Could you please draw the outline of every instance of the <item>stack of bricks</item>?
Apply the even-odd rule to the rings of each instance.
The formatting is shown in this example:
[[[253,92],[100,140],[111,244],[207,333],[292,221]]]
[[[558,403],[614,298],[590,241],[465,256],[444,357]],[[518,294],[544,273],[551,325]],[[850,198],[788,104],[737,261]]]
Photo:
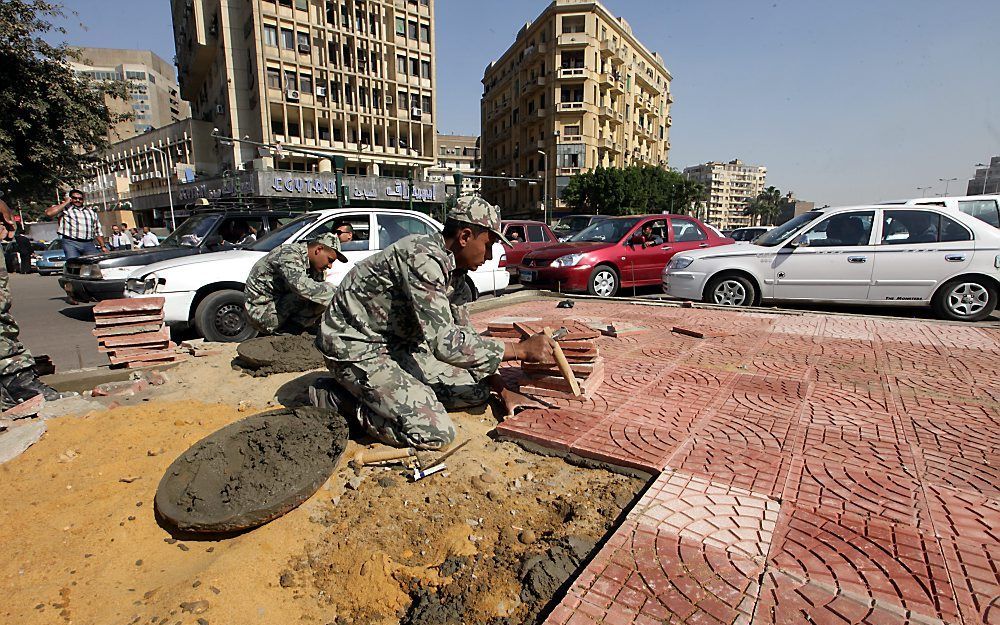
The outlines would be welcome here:
[[[521,339],[544,332],[547,327],[554,332],[563,327],[568,331],[557,340],[580,387],[581,395],[575,397],[569,384],[556,364],[522,363],[519,384],[519,392],[530,395],[583,401],[592,396],[604,379],[604,360],[600,355],[596,340],[602,332],[579,321],[567,320],[548,323],[541,321],[504,323],[495,322],[488,325],[488,335],[498,338],[512,338]]]
[[[98,340],[99,351],[108,353],[111,364],[134,368],[177,361],[186,358],[185,354],[178,353],[175,344],[170,341],[169,329],[164,324],[164,299],[160,297],[121,299],[101,301],[93,307],[96,328],[91,332]]]

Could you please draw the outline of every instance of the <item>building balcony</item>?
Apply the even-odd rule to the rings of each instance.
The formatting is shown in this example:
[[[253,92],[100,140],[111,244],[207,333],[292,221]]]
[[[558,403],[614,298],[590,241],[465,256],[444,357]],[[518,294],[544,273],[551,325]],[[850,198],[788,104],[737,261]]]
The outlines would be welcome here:
[[[610,58],[614,62],[618,64],[624,63],[624,59],[622,58],[623,52],[622,44],[614,42],[609,39],[601,40],[599,47],[601,56]]]
[[[665,126],[668,127],[672,126],[672,117],[669,115],[667,115],[665,121]]]
[[[557,45],[560,47],[585,47],[592,44],[593,38],[585,32],[579,33],[564,33],[559,35],[557,39]]]
[[[581,112],[584,110],[586,102],[563,102],[557,103],[556,107],[557,112]]]
[[[533,92],[537,89],[545,85],[547,79],[543,76],[539,76],[528,80],[521,86],[521,94],[527,94]]]
[[[564,144],[579,143],[583,143],[584,138],[583,135],[562,135],[559,139],[559,143]]]
[[[643,71],[639,70],[635,74],[636,81],[646,88],[657,92],[660,90],[655,83],[655,78],[650,76]]]
[[[666,104],[672,104],[674,101],[670,92],[667,92],[663,94],[665,99]]]
[[[570,176],[578,174],[582,172],[582,167],[557,167],[557,175],[564,176]]]
[[[579,80],[587,77],[587,72],[586,68],[581,67],[579,68],[560,68],[557,72],[557,78],[561,80],[568,79],[572,79]]]

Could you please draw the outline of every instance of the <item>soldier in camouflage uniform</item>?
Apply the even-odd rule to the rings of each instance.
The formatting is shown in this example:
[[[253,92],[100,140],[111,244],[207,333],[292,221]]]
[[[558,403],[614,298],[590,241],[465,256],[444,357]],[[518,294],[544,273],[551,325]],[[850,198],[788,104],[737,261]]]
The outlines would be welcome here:
[[[496,373],[501,360],[554,361],[552,340],[542,334],[515,345],[480,336],[471,326],[465,306],[473,297],[466,275],[492,257],[492,245],[502,238],[499,209],[478,197],[462,197],[449,213],[443,233],[407,236],[358,264],[343,280],[322,320],[316,343],[334,376],[314,384],[309,393],[314,404],[350,412],[353,405],[361,425],[373,436],[388,444],[436,450],[454,441],[456,431],[447,411],[483,405],[503,385]]]
[[[9,276],[5,267],[0,262],[0,408],[6,410],[41,393],[47,400],[55,400],[64,396],[40,381],[34,370],[34,360],[31,354],[19,340],[19,328],[11,313],[12,298],[9,288]],[[15,231],[15,222],[11,211],[4,201],[0,199],[0,239],[6,241],[12,239]]]
[[[340,250],[340,241],[336,233],[327,233],[310,242],[300,242],[279,246],[255,263],[248,277],[245,289],[246,297],[246,309],[251,323],[259,332],[267,334],[282,333],[296,334],[314,330],[333,297],[335,287],[324,280],[324,272],[337,260],[349,262]]]

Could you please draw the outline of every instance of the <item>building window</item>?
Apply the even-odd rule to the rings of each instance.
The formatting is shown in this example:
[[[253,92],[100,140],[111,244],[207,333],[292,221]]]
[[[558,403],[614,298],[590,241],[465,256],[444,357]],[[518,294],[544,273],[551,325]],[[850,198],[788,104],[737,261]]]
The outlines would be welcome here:
[[[300,74],[300,90],[304,93],[313,93],[313,80],[312,75],[308,74]]]
[[[284,70],[284,83],[287,89],[295,89],[298,83],[296,72],[291,70]]]
[[[425,43],[429,43],[430,37],[430,26],[427,24],[420,24],[419,28],[420,30],[420,41]]]
[[[418,40],[418,23],[415,21],[408,21],[407,26],[407,35],[409,39]]]
[[[411,57],[409,60],[410,62],[410,76],[420,76],[420,62],[418,58]]]
[[[578,143],[565,143],[557,145],[557,167],[562,168],[576,168],[585,167],[585,145]]]
[[[299,32],[297,34],[297,42],[300,48],[308,49],[310,45],[309,33]]]
[[[398,74],[405,75],[407,74],[407,60],[405,56],[401,55],[397,55],[396,59],[397,61],[396,70]]]
[[[271,129],[272,135],[284,135],[284,129],[283,120],[279,119],[272,119],[271,124]]]
[[[264,25],[263,29],[264,31],[264,41],[266,45],[271,46],[278,47],[278,42],[277,37],[278,35],[276,26],[268,25]]]
[[[564,16],[562,19],[562,33],[585,33],[585,16],[581,15],[575,15],[573,16]]]
[[[308,0],[295,0],[295,8],[301,10],[308,11]]]
[[[266,72],[266,83],[268,88],[279,89],[281,88],[281,84],[280,71],[276,68],[267,67]]]
[[[422,111],[426,114],[430,114],[432,104],[430,96],[424,95],[421,99],[421,107]]]
[[[300,131],[300,127],[298,122],[289,121],[287,125],[288,127],[288,133],[290,136],[301,137]]]
[[[401,36],[405,37],[406,33],[406,22],[404,18],[400,17],[395,17],[395,31],[397,36]]]
[[[430,79],[431,75],[430,62],[425,60],[420,60],[420,74],[421,78]]]
[[[408,107],[409,103],[409,95],[407,91],[403,90],[399,90],[397,96],[397,101],[398,107],[404,110]]]
[[[283,49],[294,49],[295,44],[294,33],[291,29],[282,28],[281,30],[282,44]]]
[[[341,99],[341,83],[337,81],[330,82],[330,91],[332,102],[339,103]]]

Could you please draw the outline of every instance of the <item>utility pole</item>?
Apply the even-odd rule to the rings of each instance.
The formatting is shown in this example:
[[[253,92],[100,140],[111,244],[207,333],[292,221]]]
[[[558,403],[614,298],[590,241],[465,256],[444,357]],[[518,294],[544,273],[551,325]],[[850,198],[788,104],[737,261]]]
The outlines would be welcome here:
[[[154,146],[150,146],[150,149],[159,153],[164,157],[164,172],[167,184],[168,196],[170,206],[171,226],[171,231],[176,230],[176,225],[174,209],[174,204],[172,196],[172,191],[170,177],[169,154],[165,151]]]
[[[548,217],[547,219],[548,211],[548,181],[547,153],[539,148],[538,153],[543,156],[543,223],[548,224]]]
[[[951,178],[947,179],[942,178],[938,180],[946,183],[945,189],[944,196],[948,196],[948,191],[949,185],[951,181],[956,181],[959,179],[955,178]]]

